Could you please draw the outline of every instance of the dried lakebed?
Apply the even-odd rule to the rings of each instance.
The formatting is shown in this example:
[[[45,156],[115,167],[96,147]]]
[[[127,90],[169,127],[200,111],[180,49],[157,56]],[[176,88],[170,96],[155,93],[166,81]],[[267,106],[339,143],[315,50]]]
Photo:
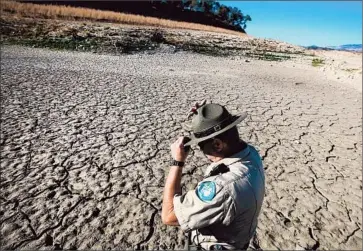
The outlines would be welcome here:
[[[5,249],[180,249],[184,247],[186,238],[179,228],[163,226],[160,216],[163,186],[170,161],[169,144],[180,135],[187,133],[187,112],[193,102],[205,99],[225,105],[233,113],[248,111],[248,117],[239,127],[241,137],[257,147],[263,157],[266,171],[266,195],[258,227],[259,246],[263,249],[362,249],[362,181],[361,164],[362,160],[361,93],[349,87],[327,80],[317,72],[286,67],[276,62],[253,61],[248,63],[243,59],[219,58],[188,53],[110,56],[87,53],[65,52],[7,46],[2,48],[1,70],[1,247]],[[183,191],[192,189],[201,178],[208,163],[199,150],[194,149],[188,159],[183,175]]]

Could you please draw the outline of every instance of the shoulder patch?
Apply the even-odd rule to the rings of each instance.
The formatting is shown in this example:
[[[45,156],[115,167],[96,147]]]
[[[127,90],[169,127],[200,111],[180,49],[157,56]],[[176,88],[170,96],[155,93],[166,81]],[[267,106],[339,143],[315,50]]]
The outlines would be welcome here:
[[[205,181],[201,183],[200,184],[197,189],[197,194],[199,198],[203,201],[210,201],[215,197],[216,193],[216,186],[215,182],[211,181]]]

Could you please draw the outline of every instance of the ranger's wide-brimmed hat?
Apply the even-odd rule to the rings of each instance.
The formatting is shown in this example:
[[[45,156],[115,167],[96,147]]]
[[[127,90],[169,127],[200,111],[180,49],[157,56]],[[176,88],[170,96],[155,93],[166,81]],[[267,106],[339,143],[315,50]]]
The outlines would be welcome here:
[[[247,113],[245,112],[239,115],[232,115],[228,112],[226,108],[220,105],[216,104],[206,104],[196,109],[196,110],[192,120],[192,133],[191,140],[184,145],[187,146],[193,145],[214,137],[230,129],[235,126],[247,117]]]

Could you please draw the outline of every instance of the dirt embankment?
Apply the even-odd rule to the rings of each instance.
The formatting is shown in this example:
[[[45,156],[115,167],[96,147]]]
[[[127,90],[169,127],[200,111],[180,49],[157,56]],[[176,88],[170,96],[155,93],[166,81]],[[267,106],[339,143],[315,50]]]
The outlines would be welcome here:
[[[279,60],[288,59],[295,55],[304,55],[305,50],[301,47],[270,40],[263,40],[250,37],[243,34],[239,35],[235,35],[211,32],[178,29],[158,28],[147,26],[134,26],[109,23],[82,21],[50,20],[49,19],[17,18],[11,15],[6,15],[1,17],[1,32],[5,41],[9,43],[15,43],[34,46],[35,47],[45,47],[63,49],[69,49],[81,51],[88,51],[104,53],[128,53],[144,51],[152,52],[161,48],[167,48],[172,51],[186,50],[213,55],[221,56],[236,55],[242,55],[269,60]]]

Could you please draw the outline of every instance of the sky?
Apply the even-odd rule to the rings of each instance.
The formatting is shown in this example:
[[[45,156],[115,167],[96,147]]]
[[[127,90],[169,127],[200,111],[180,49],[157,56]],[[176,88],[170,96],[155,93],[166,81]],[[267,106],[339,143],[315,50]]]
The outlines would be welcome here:
[[[362,44],[362,1],[218,1],[222,4],[239,8],[244,15],[248,14],[252,17],[252,22],[247,22],[246,32],[254,37],[269,38],[303,46],[311,45],[326,46],[335,46],[345,44]]]

